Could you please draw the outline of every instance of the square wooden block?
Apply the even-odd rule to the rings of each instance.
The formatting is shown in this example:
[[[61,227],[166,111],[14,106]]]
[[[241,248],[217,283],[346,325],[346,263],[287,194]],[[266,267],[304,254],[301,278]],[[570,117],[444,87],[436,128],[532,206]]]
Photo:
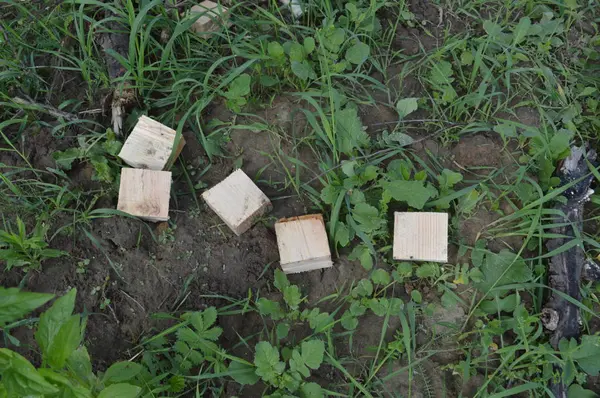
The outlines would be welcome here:
[[[395,212],[395,218],[394,229],[393,258],[399,260],[427,261],[436,262],[448,262],[448,213],[422,212],[415,212],[409,213]]]
[[[167,221],[169,218],[169,205],[171,181],[171,172],[127,168],[123,168],[121,172],[120,188],[117,208],[122,211],[149,221]]]
[[[285,273],[295,273],[331,267],[333,265],[324,221],[321,214],[313,214],[279,220],[275,225],[277,241],[280,257],[280,262],[282,269]]]
[[[191,14],[202,14],[191,27],[191,30],[197,33],[217,32],[224,24],[231,25],[227,21],[229,16],[229,12],[227,8],[212,1],[204,1],[197,5],[193,6],[190,10]]]
[[[224,180],[202,194],[203,198],[208,205],[228,226],[235,234],[239,236],[250,228],[256,220],[271,209],[271,203],[268,198],[241,169],[235,171]]]
[[[119,156],[124,162],[133,167],[139,169],[162,170],[171,165],[179,154],[185,144],[185,140],[181,137],[176,152],[171,160],[171,156],[175,142],[176,135],[176,131],[146,116],[141,116],[130,135],[125,142]]]

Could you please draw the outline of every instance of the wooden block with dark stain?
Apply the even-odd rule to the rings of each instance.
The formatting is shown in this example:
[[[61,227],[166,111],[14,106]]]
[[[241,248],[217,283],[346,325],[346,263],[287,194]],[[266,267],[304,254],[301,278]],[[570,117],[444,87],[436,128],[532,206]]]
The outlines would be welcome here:
[[[185,145],[185,140],[181,136],[175,151],[173,151],[176,138],[176,131],[146,116],[141,116],[133,130],[125,142],[119,156],[124,162],[133,167],[139,169],[162,170],[171,166]]]
[[[393,258],[397,260],[407,260],[437,262],[448,262],[448,213],[424,212],[396,212],[394,226]]]
[[[224,180],[202,194],[203,198],[207,204],[228,226],[236,235],[240,235],[249,229],[255,222],[260,217],[270,210],[272,206],[270,200],[242,170],[239,169],[235,171]]]
[[[171,182],[171,172],[139,169],[123,168],[121,172],[120,188],[117,209],[134,216],[150,221],[167,221],[169,218],[169,206]]]

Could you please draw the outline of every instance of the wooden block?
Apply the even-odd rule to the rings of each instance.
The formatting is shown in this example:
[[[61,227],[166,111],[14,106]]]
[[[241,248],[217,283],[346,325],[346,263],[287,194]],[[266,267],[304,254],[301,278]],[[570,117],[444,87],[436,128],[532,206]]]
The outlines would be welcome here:
[[[169,218],[169,205],[171,181],[171,172],[127,168],[123,168],[121,172],[120,188],[117,208],[122,211],[149,221],[167,221]]]
[[[395,212],[395,218],[393,252],[393,258],[399,260],[427,261],[436,262],[448,262],[448,213],[417,212],[409,213]]]
[[[235,234],[239,236],[250,228],[258,218],[267,212],[271,209],[271,203],[268,198],[241,169],[235,171],[224,180],[202,194],[203,198],[211,209],[216,212],[219,216]]]
[[[313,214],[279,220],[275,225],[281,267],[285,273],[295,273],[331,267],[333,265],[327,236],[324,222],[321,214]]]
[[[226,22],[229,16],[229,12],[227,8],[212,1],[203,1],[198,5],[194,6],[189,10],[193,14],[202,14],[191,27],[192,31],[199,33],[216,32],[225,24],[230,25]]]
[[[163,170],[170,162],[171,166],[181,151],[186,141],[181,137],[174,155],[171,159],[176,136],[176,131],[146,116],[141,116],[133,130],[125,142],[119,156],[123,161],[134,168],[156,170]]]

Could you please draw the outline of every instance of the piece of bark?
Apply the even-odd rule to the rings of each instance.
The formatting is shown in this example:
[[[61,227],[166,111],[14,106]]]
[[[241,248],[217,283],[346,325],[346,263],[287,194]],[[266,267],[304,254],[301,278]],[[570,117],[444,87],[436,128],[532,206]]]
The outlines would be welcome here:
[[[113,88],[111,108],[111,118],[114,132],[118,135],[122,135],[124,117],[126,112],[126,107],[135,102],[135,91],[127,81],[121,81],[126,72],[125,68],[111,52],[113,52],[128,60],[129,56],[129,31],[127,27],[118,21],[118,17],[107,10],[107,18],[111,17],[106,24],[107,32],[102,36],[101,44],[105,52],[105,59],[107,66],[108,72]],[[115,5],[119,7],[119,2],[115,1]]]
[[[577,301],[581,301],[580,283],[585,262],[584,248],[580,245],[576,245],[554,256],[550,260],[548,270],[548,285],[552,289],[542,311],[542,324],[551,331],[550,342],[553,348],[557,349],[561,339],[579,338],[581,324],[579,307],[555,292],[558,291],[571,297]],[[562,193],[567,199],[567,203],[558,205],[556,209],[561,211],[565,215],[555,220],[556,223],[565,225],[551,229],[551,234],[558,234],[566,237],[550,239],[546,245],[549,252],[561,247],[581,235],[583,223],[583,208],[593,192],[590,188],[594,176],[590,175]],[[596,152],[582,147],[572,147],[570,156],[564,162],[558,173],[563,186],[590,174],[586,160],[592,163],[596,163]],[[567,386],[560,382],[550,384],[550,388],[556,397],[567,397]],[[554,369],[561,373],[562,369]]]
[[[448,213],[424,212],[395,212],[393,250],[393,258],[397,260],[441,262],[448,262]]]
[[[269,211],[272,207],[269,199],[241,169],[235,171],[224,180],[202,194],[203,198],[208,205],[228,226],[235,234],[239,236],[250,228],[256,221],[260,217]]]
[[[120,188],[117,209],[132,215],[146,220],[155,222],[168,220],[171,180],[171,172],[124,168],[121,172]]]
[[[278,246],[280,257],[280,264],[285,274],[302,272],[331,267],[333,264],[331,260],[331,254],[324,222],[321,214],[313,214],[279,220],[275,225]]]

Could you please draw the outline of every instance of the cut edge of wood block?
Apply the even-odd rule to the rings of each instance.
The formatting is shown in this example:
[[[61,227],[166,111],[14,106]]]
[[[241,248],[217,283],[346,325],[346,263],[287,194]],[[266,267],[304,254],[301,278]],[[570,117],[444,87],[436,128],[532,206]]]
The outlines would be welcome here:
[[[172,173],[169,171],[160,171],[144,169],[126,168],[122,168],[121,172],[121,176],[117,209],[131,215],[147,221],[154,222],[169,221],[169,214],[170,189],[172,182]],[[166,202],[166,206],[159,208],[159,212],[164,212],[164,216],[156,215],[158,216],[144,214],[135,208],[137,203],[128,198],[128,180],[138,180],[143,181],[144,174],[150,174],[155,173],[156,176],[162,175],[160,178],[164,179],[163,183],[167,189],[163,192],[159,192],[160,196],[165,196],[162,198],[158,198],[158,202]],[[135,193],[139,192],[136,186]],[[152,188],[156,188],[155,184]],[[168,185],[166,182],[168,178]]]
[[[202,14],[190,28],[193,31],[198,34],[205,34],[218,31],[223,26],[229,27],[233,24],[229,20],[229,8],[209,0],[206,0],[197,5],[192,6],[190,10],[190,14]]]
[[[393,260],[433,262],[446,263],[448,260],[448,221],[449,217],[448,213],[442,212],[394,212],[394,227]],[[408,232],[415,231],[412,236],[412,250],[417,245],[422,246],[412,256],[407,252],[407,246],[402,244],[402,235]],[[416,225],[419,217],[429,217],[429,225],[438,230],[424,230],[419,231],[419,226]],[[438,235],[436,240],[441,241],[436,248],[434,239],[429,239],[432,234]],[[400,225],[404,222],[412,223],[412,226]],[[414,218],[411,220],[403,220],[402,217],[409,217]],[[427,240],[419,240],[423,238]]]
[[[281,268],[285,274],[289,274],[305,272],[321,269],[329,268],[333,266],[333,262],[329,256],[318,258],[311,260],[307,260],[294,263],[281,264]]]
[[[180,155],[182,151],[186,144],[185,138],[181,135],[177,148],[171,155],[168,160],[163,170],[170,170],[173,166],[175,162]]]
[[[248,230],[254,225],[258,218],[269,212],[272,208],[272,204],[270,200],[246,173],[241,169],[236,169],[236,170],[220,182],[215,185],[211,188],[202,193],[202,197],[211,210],[216,213],[219,217],[238,237]],[[214,193],[226,183],[228,179],[239,178],[239,177],[243,178],[252,187],[254,191],[260,194],[257,199],[260,201],[258,208],[250,214],[240,223],[236,225],[226,218],[225,214],[221,214],[221,209],[215,206],[215,204],[211,198]]]

